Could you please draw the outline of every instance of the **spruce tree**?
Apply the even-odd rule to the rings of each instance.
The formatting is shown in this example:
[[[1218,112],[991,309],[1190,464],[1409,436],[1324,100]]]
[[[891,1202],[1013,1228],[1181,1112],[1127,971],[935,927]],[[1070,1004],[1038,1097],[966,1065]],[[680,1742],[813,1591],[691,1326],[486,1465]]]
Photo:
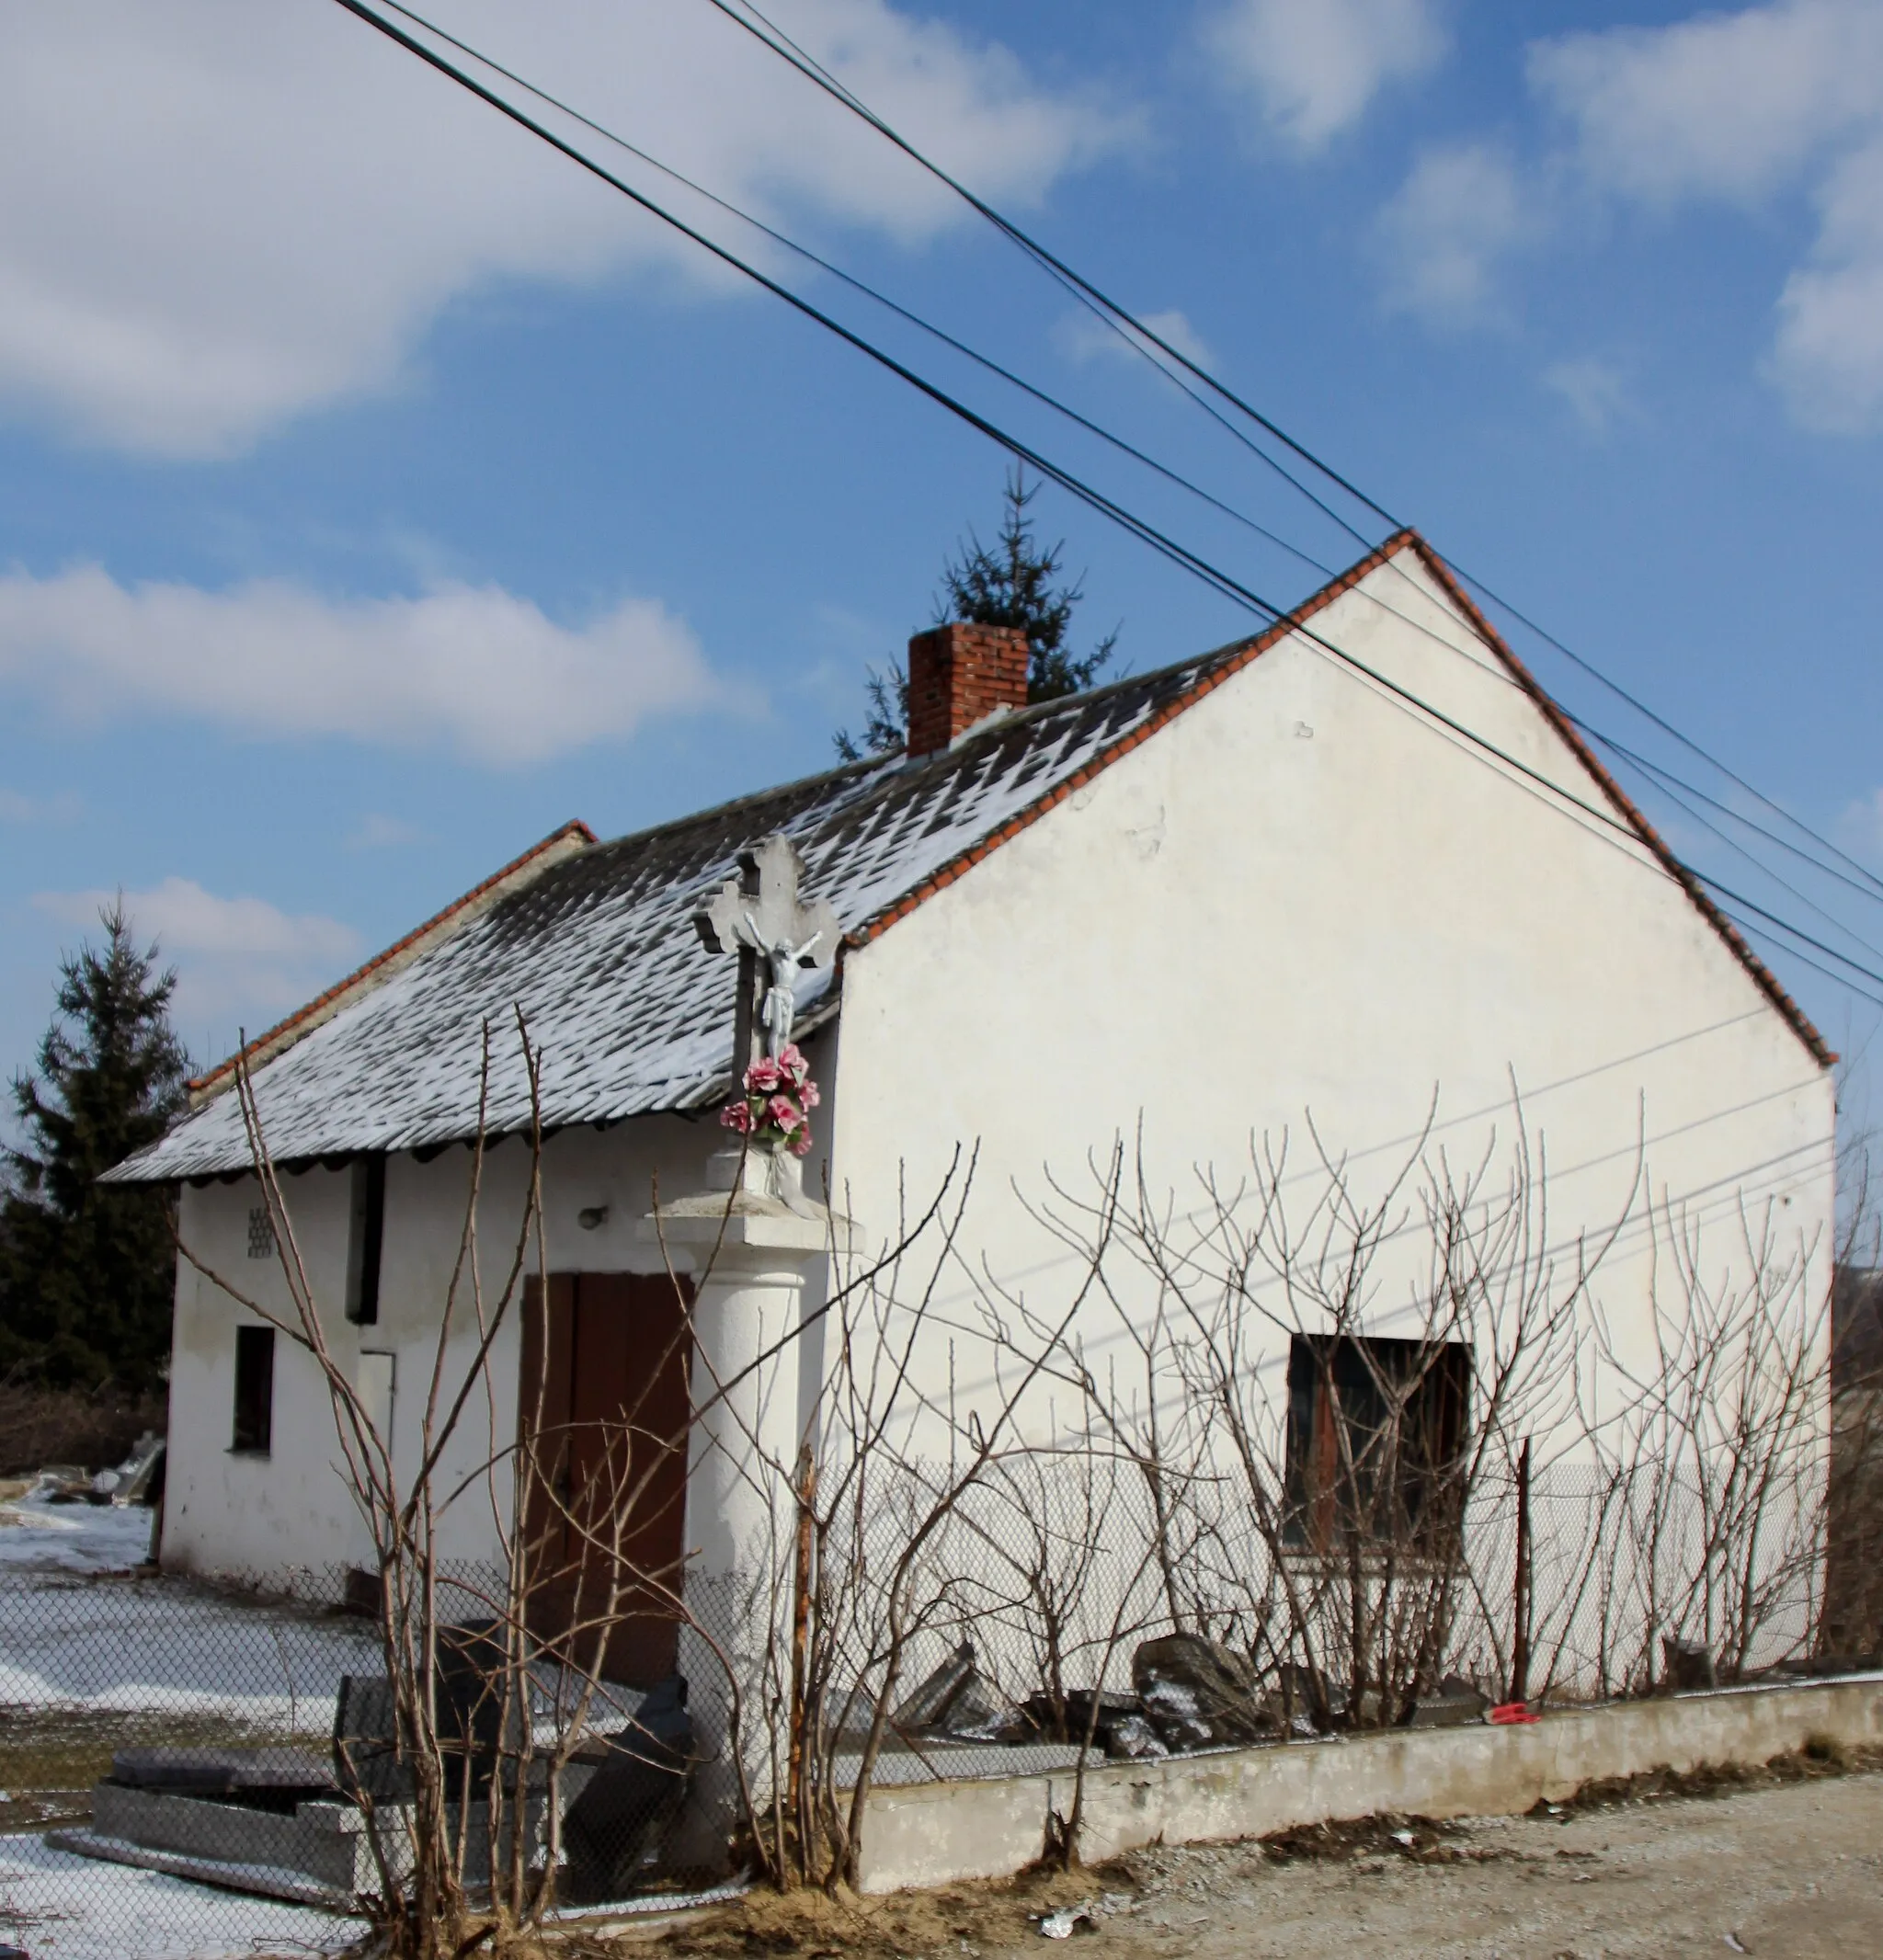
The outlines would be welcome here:
[[[56,1387],[92,1387],[109,1381],[135,1391],[161,1380],[168,1355],[174,1275],[174,1192],[158,1187],[98,1185],[99,1175],[161,1134],[184,1101],[188,1058],[168,1020],[176,973],[159,969],[156,945],[139,951],[120,901],[100,912],[104,941],[61,959],[56,1013],[38,1051],[36,1071],[16,1077],[12,1090],[23,1143],[4,1152],[6,1179],[0,1225],[0,1373]]]
[[[996,544],[987,547],[971,529],[959,557],[945,563],[933,620],[1020,628],[1029,642],[1028,701],[1036,703],[1089,689],[1111,660],[1118,636],[1114,631],[1084,655],[1074,654],[1067,638],[1075,609],[1084,595],[1081,585],[1056,585],[1064,551],[1063,541],[1044,548],[1036,539],[1028,509],[1039,489],[1016,469],[1004,484],[1005,509]],[[907,677],[900,663],[893,663],[885,675],[870,668],[866,681],[868,713],[861,738],[840,729],[833,738],[839,757],[847,762],[903,746],[907,735]]]

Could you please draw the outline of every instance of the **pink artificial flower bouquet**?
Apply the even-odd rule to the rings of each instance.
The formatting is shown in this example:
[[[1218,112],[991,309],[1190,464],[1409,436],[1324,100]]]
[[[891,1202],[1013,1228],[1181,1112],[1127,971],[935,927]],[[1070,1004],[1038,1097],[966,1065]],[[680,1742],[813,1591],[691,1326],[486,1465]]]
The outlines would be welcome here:
[[[807,1061],[794,1043],[786,1043],[777,1057],[760,1057],[744,1073],[743,1092],[722,1108],[720,1123],[737,1134],[750,1138],[755,1146],[766,1149],[786,1149],[802,1157],[813,1147],[807,1115],[821,1100],[816,1086],[810,1078]]]

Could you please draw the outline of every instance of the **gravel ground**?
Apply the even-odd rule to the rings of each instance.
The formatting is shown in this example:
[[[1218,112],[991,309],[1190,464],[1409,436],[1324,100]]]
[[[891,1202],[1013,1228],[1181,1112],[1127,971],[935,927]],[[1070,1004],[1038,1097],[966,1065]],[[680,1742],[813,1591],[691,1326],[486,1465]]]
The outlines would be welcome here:
[[[1758,1955],[1769,1960],[1866,1960],[1883,1954],[1883,1771],[1871,1752],[1859,1770],[1809,1757],[1779,1759],[1767,1768],[1672,1778],[1664,1771],[1546,1815],[1438,1824],[1394,1818],[1284,1833],[1260,1843],[1146,1850],[1091,1871],[865,1900],[753,1892],[738,1908],[697,1915],[632,1939],[579,1943],[584,1955],[645,1954],[649,1943],[684,1960],[736,1960],[789,1953],[842,1960],[1042,1960],[1052,1952],[1118,1960],[1597,1960],[1597,1956]],[[1086,1906],[1090,1914],[1063,1943],[1043,1938],[1042,1916]]]
[[[1336,1859],[1284,1861],[1253,1845],[1149,1852],[1127,1861],[1138,1902],[1099,1920],[1098,1940],[1122,1956],[1288,1956],[1288,1960],[1357,1960],[1357,1954],[1471,1956],[1471,1960],[1594,1960],[1594,1956],[1749,1954],[1807,1960],[1883,1955],[1883,1775],[1869,1773],[1713,1797],[1648,1799],[1549,1818],[1483,1820],[1436,1839],[1418,1832],[1412,1847]]]

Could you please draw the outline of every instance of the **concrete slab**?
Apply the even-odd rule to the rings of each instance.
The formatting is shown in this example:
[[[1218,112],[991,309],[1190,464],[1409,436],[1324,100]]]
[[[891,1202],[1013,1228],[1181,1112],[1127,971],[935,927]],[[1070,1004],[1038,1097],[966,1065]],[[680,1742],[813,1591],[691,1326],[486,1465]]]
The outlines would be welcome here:
[[[1883,1744],[1883,1680],[1875,1676],[1685,1695],[1550,1714],[1535,1726],[1423,1730],[1215,1752],[1087,1771],[1081,1854],[1093,1862],[1144,1844],[1235,1840],[1305,1824],[1388,1811],[1435,1817],[1522,1814],[1540,1800],[1560,1800],[1589,1782],[1665,1767],[1687,1771],[1704,1763],[1762,1762],[1822,1735],[1848,1746]],[[875,1893],[1013,1874],[1043,1854],[1049,1819],[1072,1808],[1073,1778],[1058,1773],[873,1789],[866,1806],[860,1866],[861,1890]]]
[[[86,1829],[75,1829],[47,1833],[46,1841],[51,1848],[245,1894],[272,1897],[338,1912],[351,1912],[356,1902],[351,1895],[341,1896],[299,1872],[162,1852]]]
[[[95,1787],[90,1829],[57,1834],[62,1848],[136,1863],[132,1851],[212,1865],[223,1875],[216,1881],[280,1897],[307,1898],[302,1891],[285,1892],[271,1879],[250,1886],[241,1875],[294,1873],[298,1886],[314,1888],[312,1902],[350,1901],[370,1880],[371,1852],[364,1840],[364,1819],[355,1807],[336,1802],[303,1803],[293,1814],[282,1814],[168,1792],[146,1791],[107,1782]],[[94,1841],[124,1848],[108,1852],[96,1850]],[[150,1868],[169,1871],[167,1863]]]

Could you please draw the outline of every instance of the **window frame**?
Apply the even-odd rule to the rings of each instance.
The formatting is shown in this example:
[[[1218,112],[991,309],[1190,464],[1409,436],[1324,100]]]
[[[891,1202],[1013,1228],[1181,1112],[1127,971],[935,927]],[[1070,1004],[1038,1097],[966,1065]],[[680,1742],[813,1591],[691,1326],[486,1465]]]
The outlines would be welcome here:
[[[377,1153],[356,1158],[351,1168],[348,1269],[345,1308],[346,1320],[359,1327],[378,1325],[383,1244],[387,1157]]]
[[[1455,1558],[1462,1522],[1463,1475],[1471,1440],[1472,1352],[1466,1341],[1295,1332],[1289,1340],[1282,1545],[1287,1553],[1311,1560],[1359,1555],[1372,1563],[1390,1555],[1420,1560]],[[1372,1444],[1394,1420],[1390,1388],[1410,1388],[1399,1409],[1398,1437],[1388,1437],[1395,1489],[1388,1499],[1377,1488],[1381,1464],[1366,1462]],[[1336,1404],[1351,1427],[1346,1450],[1352,1466],[1342,1464]]]
[[[264,1325],[240,1322],[234,1330],[232,1439],[229,1453],[265,1458],[272,1454],[272,1426],[276,1347],[276,1328]]]

